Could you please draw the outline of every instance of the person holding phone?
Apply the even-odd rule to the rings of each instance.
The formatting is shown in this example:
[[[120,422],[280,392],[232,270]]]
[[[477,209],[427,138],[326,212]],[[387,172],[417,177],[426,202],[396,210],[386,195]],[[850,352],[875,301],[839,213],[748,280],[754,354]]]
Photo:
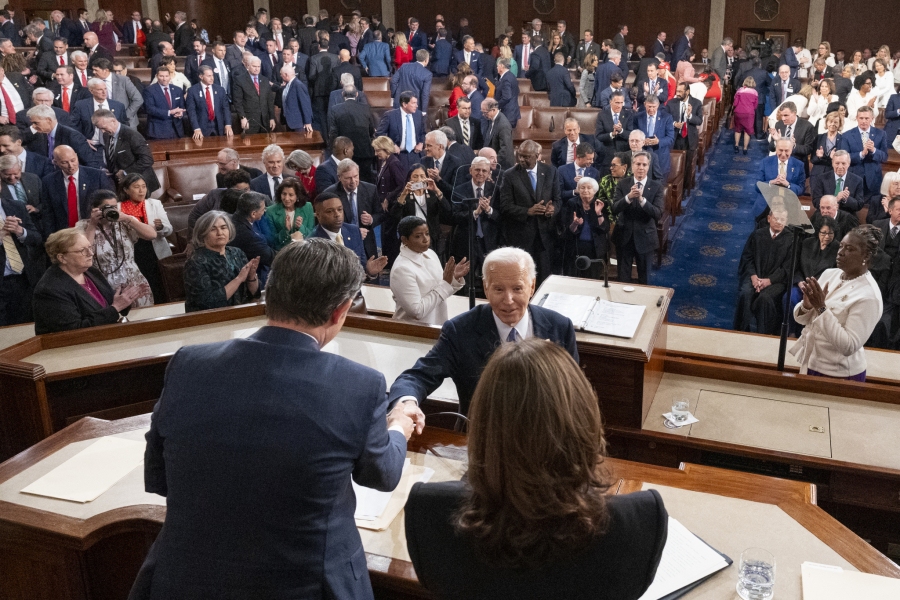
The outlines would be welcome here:
[[[396,201],[390,209],[391,216],[398,222],[408,216],[417,216],[425,220],[427,224],[432,248],[436,248],[439,255],[443,249],[445,240],[442,239],[441,223],[448,220],[451,212],[451,208],[448,200],[436,185],[433,179],[428,178],[425,166],[419,163],[410,166],[407,176],[405,186],[399,193]]]

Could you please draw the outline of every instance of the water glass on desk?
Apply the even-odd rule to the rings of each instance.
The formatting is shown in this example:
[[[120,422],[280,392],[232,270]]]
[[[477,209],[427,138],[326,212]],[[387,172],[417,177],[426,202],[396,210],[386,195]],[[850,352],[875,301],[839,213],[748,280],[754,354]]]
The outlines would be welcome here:
[[[689,401],[685,398],[676,398],[673,400],[672,409],[672,414],[673,420],[677,423],[687,420],[689,413]]]
[[[750,548],[742,552],[736,589],[739,596],[745,600],[768,600],[773,597],[775,578],[775,560],[773,555],[764,549],[756,548]]]

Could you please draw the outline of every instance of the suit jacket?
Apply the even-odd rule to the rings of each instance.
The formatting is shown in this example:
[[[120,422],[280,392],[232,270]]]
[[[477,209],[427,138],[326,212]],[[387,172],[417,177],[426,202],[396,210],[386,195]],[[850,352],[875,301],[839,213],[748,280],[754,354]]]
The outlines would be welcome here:
[[[501,343],[490,304],[479,304],[474,308],[444,323],[439,339],[426,355],[418,360],[412,368],[405,371],[393,382],[389,394],[389,406],[393,406],[402,396],[411,396],[421,402],[431,394],[449,377],[455,382],[459,398],[459,412],[464,415],[468,413],[470,402],[485,365],[493,352]],[[554,311],[531,304],[529,308],[535,337],[552,341],[565,349],[578,362],[574,328],[570,319]]]
[[[69,48],[80,48],[83,44],[83,35],[85,32],[77,21],[64,17],[61,21],[56,36],[67,39]]]
[[[464,482],[414,484],[404,512],[407,544],[418,578],[436,597],[457,598],[478,598],[501,593],[511,598],[576,598],[588,596],[602,600],[638,598],[647,590],[655,576],[667,538],[668,516],[659,493],[653,490],[612,497],[606,506],[611,518],[607,533],[599,536],[585,548],[546,568],[530,571],[496,568],[485,561],[476,540],[458,533],[453,526],[454,516],[470,492]]]
[[[788,161],[786,178],[789,184],[791,191],[798,196],[804,193],[806,184],[806,177],[803,163],[792,156]],[[764,158],[760,163],[757,177],[757,181],[768,183],[778,177],[778,159],[776,155],[772,155]],[[756,196],[756,200],[753,209],[755,217],[759,217],[768,207],[764,197],[757,187]]]
[[[340,197],[344,213],[344,222],[368,231],[363,243],[364,252],[366,257],[377,256],[377,244],[375,232],[375,228],[381,225],[386,215],[384,211],[375,185],[361,181],[356,189],[357,207],[355,211],[350,204],[349,196],[343,187],[339,182],[328,187],[325,191],[335,193]],[[368,213],[372,218],[372,225],[363,225],[360,221],[363,212]]]
[[[221,86],[214,83],[211,87],[211,97],[214,113],[214,121],[209,120],[208,109],[203,84],[198,84],[190,88],[186,94],[186,105],[191,124],[194,130],[199,129],[204,136],[225,136],[225,126],[232,126],[232,117],[226,92]]]
[[[30,128],[31,124],[31,120],[27,115],[27,110],[23,110],[16,113],[16,125],[23,134],[23,140],[25,136],[24,131]],[[72,127],[72,120],[69,113],[65,112],[62,108],[52,106],[58,122],[60,124],[67,127]]]
[[[123,42],[130,44],[135,44],[137,41],[137,32],[136,32],[133,20],[129,20],[122,25],[121,29],[123,36]],[[141,30],[143,33],[143,24],[141,24]],[[146,32],[144,32],[145,38],[146,40]]]
[[[121,315],[112,305],[114,292],[101,271],[92,265],[84,275],[89,278],[106,301],[106,306],[102,308],[87,291],[57,265],[49,267],[37,284],[33,293],[33,305],[36,335],[40,335],[116,323]],[[121,313],[128,313],[128,308]]]
[[[297,78],[294,78],[291,82],[286,94],[282,93],[282,113],[289,129],[293,131],[299,131],[306,125],[311,125],[313,121],[313,115],[310,97],[308,88],[305,83]]]
[[[481,109],[481,106],[485,98],[479,90],[475,88],[468,97],[469,97],[472,109],[471,118],[482,120],[483,116]],[[517,121],[519,118],[518,104],[516,101],[516,109],[514,115]],[[513,121],[510,121],[512,127]],[[495,94],[495,100],[496,98],[496,92]]]
[[[594,40],[587,44],[582,38],[575,49],[574,59],[575,67],[583,68],[583,64],[587,54],[591,53],[599,58],[601,54],[601,47]]]
[[[305,26],[297,32],[297,38],[300,44],[300,51],[305,54],[310,55],[312,45],[317,39],[317,35],[318,29],[314,26]]]
[[[497,153],[498,163],[502,169],[510,169],[515,163],[514,150],[512,136],[512,128],[509,121],[504,114],[500,113],[493,120],[483,119],[481,123],[484,147],[490,147]]]
[[[603,150],[602,165],[609,165],[616,152],[621,152],[629,149],[628,138],[633,127],[631,112],[624,108],[619,115],[619,122],[622,126],[622,131],[618,134],[613,134],[614,124],[614,117],[610,108],[601,110],[598,114],[595,129],[595,138],[598,150]]]
[[[468,257],[472,263],[476,265],[477,249],[475,257],[469,256],[469,225],[474,222],[473,211],[473,204],[464,202],[475,197],[475,191],[472,186],[471,177],[467,171],[464,177],[458,177],[451,197],[451,218],[454,228],[451,244],[451,253],[458,261],[464,257]],[[484,249],[487,254],[498,247],[499,237],[498,221],[499,211],[494,208],[496,193],[496,186],[492,181],[486,181],[482,191],[482,196],[491,199],[492,212],[488,215],[483,213],[478,217],[481,227],[484,243]]]
[[[470,56],[470,61],[469,65],[475,75],[479,77],[486,74],[483,71],[482,58],[481,53],[473,50]],[[460,64],[465,62],[465,51],[459,50],[452,53],[450,64],[450,69],[452,73],[457,73]]]
[[[808,120],[797,117],[793,127],[792,135],[795,141],[795,145],[792,154],[795,157],[806,165],[810,154],[814,154],[817,147],[816,144],[817,134],[816,129]],[[786,126],[783,121],[779,120],[776,124],[775,128],[782,136],[786,130]],[[769,142],[769,152],[775,152],[775,140]]]
[[[653,153],[654,158],[658,161],[661,178],[665,181],[671,169],[671,150],[674,145],[674,129],[672,116],[665,110],[658,110],[654,133],[659,140],[659,144],[654,146],[644,146]],[[634,117],[633,129],[642,131],[646,136],[650,138],[648,125],[649,117],[646,112],[642,112]]]
[[[470,117],[469,122],[469,143],[466,145],[474,151],[480,150],[484,145],[481,121]],[[463,135],[461,123],[459,117],[456,116],[449,119],[445,124],[454,130],[458,144],[465,145],[463,141]]]
[[[23,263],[22,275],[26,278],[29,288],[33,289],[38,283],[43,273],[44,258],[44,239],[39,225],[35,223],[25,205],[14,198],[6,184],[2,184],[2,192],[0,192],[0,205],[7,217],[18,217],[21,221],[21,225],[25,231],[25,239],[21,242],[16,235],[10,235]],[[40,209],[40,181],[35,181],[36,177],[24,173],[21,181],[28,200],[28,204]],[[7,255],[2,243],[0,243],[0,265],[5,270]],[[3,278],[0,276],[0,289],[3,285]]]
[[[16,89],[23,103],[25,111],[29,109],[33,106],[32,96],[33,88],[21,73],[10,72],[5,75]]]
[[[27,173],[35,175],[40,179],[54,172],[55,167],[51,161],[46,157],[31,151],[26,150],[26,160],[24,173]]]
[[[678,62],[683,61],[689,61],[691,49],[691,42],[686,35],[682,35],[676,42],[673,48],[671,60],[672,73],[676,70]]]
[[[84,51],[89,54],[88,72],[92,72],[95,64],[97,60],[104,58],[108,60],[112,63],[114,59],[112,53],[101,45],[98,45],[93,51],[89,50]]]
[[[440,181],[436,180],[436,184],[447,199],[451,198],[453,194],[453,190],[456,184],[456,179],[459,168],[463,164],[454,156],[446,152],[441,160],[440,169]],[[434,159],[430,157],[424,157],[421,162],[428,169],[432,169],[436,166]],[[468,164],[464,172],[468,173]]]
[[[92,97],[81,100],[71,107],[70,115],[72,120],[72,127],[80,132],[86,139],[90,139],[94,136],[95,128],[91,120],[94,113],[94,99]],[[113,112],[120,123],[128,124],[125,114],[125,107],[119,102],[112,100],[107,100],[106,103]]]
[[[104,134],[104,151],[108,152],[107,157],[107,170],[111,173],[116,173],[120,170],[124,170],[126,174],[135,173],[141,174],[147,184],[147,197],[160,188],[160,184],[153,168],[154,162],[151,150],[143,136],[135,130],[125,126],[120,126],[115,147],[108,151],[111,138],[108,134]]]
[[[660,101],[661,109],[668,101],[668,94],[669,90],[667,81],[658,77],[653,81],[654,87],[654,93]],[[637,85],[638,92],[637,101],[642,106],[646,98],[643,85],[643,81],[638,87]],[[648,85],[648,89],[650,82],[646,77],[644,80]]]
[[[396,145],[402,149],[404,144],[402,120],[406,118],[406,114],[402,109],[396,108],[384,113],[378,127],[376,134],[379,136],[384,135],[392,139]],[[417,110],[412,116],[415,128],[415,141],[417,146],[420,143],[424,144],[425,135],[424,118],[422,110]]]
[[[310,85],[311,95],[314,97],[328,97],[333,89],[332,70],[338,65],[339,59],[337,56],[328,52],[319,52],[312,55],[308,63],[308,78]]]
[[[699,140],[699,128],[702,124],[703,118],[702,103],[688,94],[688,103],[691,108],[691,114],[687,121],[687,137],[689,149],[697,149]],[[674,97],[665,105],[672,118],[674,129],[674,123],[681,121],[682,102],[678,97]],[[675,139],[683,138],[682,134],[683,128],[674,131],[674,135]]]
[[[362,66],[370,77],[387,77],[391,75],[392,67],[392,63],[390,55],[390,46],[384,42],[373,41],[366,44],[362,51],[358,54],[358,58]]]
[[[76,102],[92,97],[87,88],[84,87],[76,80],[71,91],[69,99],[69,107],[70,113]],[[62,110],[63,106],[62,95],[62,87],[57,84],[51,88],[54,94],[53,106]]]
[[[602,91],[610,87],[610,81],[611,75],[619,71],[619,66],[611,62],[600,64],[595,71],[594,80],[594,95],[591,102],[594,107],[600,107],[600,96]]]
[[[38,60],[36,69],[37,73],[45,83],[55,82],[54,76],[59,65],[59,56],[52,52],[44,52]],[[71,64],[66,56],[66,65]]]
[[[19,28],[12,20],[8,20],[1,25],[0,26],[0,36],[11,40],[14,47],[23,47],[22,38],[18,35]]]
[[[409,90],[418,96],[418,108],[423,114],[427,113],[433,74],[419,62],[411,62],[403,65],[395,72],[390,81],[390,89],[394,99],[393,108],[399,108],[401,93]]]
[[[885,122],[884,131],[888,145],[892,144],[900,131],[900,93],[891,96],[883,113],[885,118]]]
[[[142,91],[137,88],[128,77],[112,73],[111,75],[112,83],[112,94],[110,99],[121,103],[125,108],[125,121],[120,121],[134,129],[137,129],[138,119],[137,113],[143,104],[143,98]]]
[[[45,236],[69,227],[68,194],[68,181],[60,169],[42,178],[42,218]],[[115,186],[103,170],[80,166],[78,173],[78,183],[77,190],[79,219],[90,218],[90,197],[93,192],[99,189],[104,189],[115,192]]]
[[[235,236],[227,245],[238,248],[243,251],[248,260],[259,257],[259,268],[270,267],[275,255],[274,249],[268,245],[266,239],[255,231],[251,223],[245,219],[236,217],[232,218],[235,230]]]
[[[226,53],[224,61],[226,62],[230,69],[234,69],[238,66],[242,64],[243,58],[243,50],[252,51],[249,45],[245,45],[244,50],[233,44],[227,46]]]
[[[200,66],[205,65],[215,69],[216,67],[214,57],[211,53],[205,53],[201,62],[198,66],[198,61],[199,55],[192,51],[186,57],[184,67],[184,76],[190,81],[192,85],[196,85],[200,83],[199,76],[199,70]]]
[[[328,105],[329,112],[333,108],[344,103],[343,92],[342,88],[331,92],[329,96]],[[357,102],[364,105],[371,106],[364,91],[357,90]]]
[[[550,164],[555,167],[559,168],[566,164],[568,159],[569,145],[569,138],[563,137],[552,144],[551,149],[551,157]],[[597,148],[595,137],[587,134],[579,134],[579,139],[576,145],[584,143],[587,143],[594,147],[595,157],[595,165],[600,153]]]
[[[333,68],[332,73],[332,90],[342,89],[341,81],[341,77],[344,73],[348,73],[353,76],[354,84],[357,90],[362,91],[363,88],[361,75],[359,67],[349,62],[342,62]]]
[[[549,92],[550,105],[554,107],[575,107],[577,100],[577,93],[571,80],[570,74],[567,68],[562,65],[557,64],[551,68],[547,76],[547,84]]]
[[[349,248],[355,252],[359,258],[363,269],[365,271],[368,258],[365,251],[364,242],[361,236],[359,227],[345,222],[342,226],[341,233],[345,246]],[[311,236],[326,239],[331,239],[321,225],[317,225]]]
[[[145,490],[168,497],[168,517],[134,585],[140,598],[221,597],[236,589],[261,589],[268,598],[331,597],[343,600],[373,598],[364,553],[354,518],[355,501],[350,476],[360,485],[390,491],[399,481],[407,448],[402,433],[386,431],[385,379],[381,373],[320,349],[311,337],[284,328],[264,327],[246,339],[181,348],[170,361],[163,393],[154,410],[145,457]],[[285,381],[292,391],[279,407],[244,400],[260,393],[259,382],[235,382],[221,374],[248,365],[266,381]],[[275,374],[287,355],[303,362],[286,378]],[[199,392],[202,388],[225,398],[213,407]],[[303,485],[271,486],[283,477],[293,478]],[[238,437],[228,425],[235,422],[247,423]],[[228,469],[209,469],[203,466],[228,460]],[[237,545],[227,542],[234,535],[246,541]],[[280,447],[287,438],[296,439],[287,450]]]
[[[407,34],[408,43],[412,48],[413,54],[415,57],[416,52],[421,49],[427,49],[428,43],[427,36],[423,30],[419,29],[415,33],[409,32]]]
[[[848,152],[851,158],[850,172],[862,177],[871,195],[877,195],[880,205],[880,187],[883,175],[882,174],[881,164],[887,160],[888,141],[883,130],[870,126],[869,130],[869,138],[875,143],[875,151],[867,153],[865,157],[859,157],[864,147],[859,126],[843,133],[840,147]]]
[[[723,49],[721,45],[719,45],[713,50],[711,58],[711,70],[718,75],[720,79],[724,80],[727,64],[725,51]]]
[[[827,132],[818,135],[812,152],[810,158],[813,165],[810,174],[813,177],[832,172],[832,160],[829,155],[824,153],[827,142]],[[840,149],[840,144],[843,136],[842,132],[838,132],[835,139],[834,150]],[[820,148],[823,149],[823,156],[819,157],[816,153]]]
[[[321,194],[324,190],[338,182],[337,173],[337,166],[330,154],[328,155],[323,155],[320,163],[316,168],[314,178],[316,189],[316,195]]]
[[[575,197],[575,191],[577,187],[577,182],[575,182],[578,168],[574,162],[562,165],[558,168],[561,205]],[[588,177],[593,178],[599,182],[601,178],[597,169],[591,166],[589,166],[584,169],[583,177]],[[561,227],[566,227],[567,223],[561,223]]]
[[[175,29],[174,40],[175,53],[179,56],[189,56],[193,54],[193,34],[189,22],[184,22]]]
[[[854,214],[867,203],[863,193],[864,187],[862,178],[848,170],[843,179],[843,189],[848,190],[850,194],[847,199],[839,202],[840,209]],[[813,205],[818,209],[821,197],[825,195],[834,195],[837,177],[835,173],[831,171],[810,178],[810,188]]]
[[[776,78],[772,80],[769,87],[769,97],[773,107],[781,104],[783,100],[782,94],[783,92],[783,88],[787,87],[787,92],[784,98],[785,98],[800,91],[803,84],[792,76],[786,85],[776,74]]]
[[[550,250],[555,247],[557,223],[561,210],[559,175],[554,167],[538,162],[536,188],[532,188],[531,180],[526,170],[518,165],[504,172],[497,203],[501,233],[507,244],[529,251],[533,248],[535,241],[539,236],[545,249]],[[553,216],[548,218],[542,215],[531,216],[526,213],[531,207],[539,202],[552,203],[555,207]]]
[[[81,165],[102,169],[104,167],[102,154],[96,151],[88,145],[84,136],[76,129],[57,124],[54,148],[64,144],[73,148],[77,155]],[[23,145],[28,151],[50,158],[48,138],[48,134],[32,134],[29,128],[23,135]]]
[[[648,179],[642,193],[646,201],[642,207],[638,198],[629,202],[627,197],[635,181],[634,176],[622,178],[617,185],[611,209],[613,215],[617,216],[615,228],[613,234],[613,243],[619,246],[633,239],[636,251],[640,254],[645,254],[655,250],[660,246],[657,231],[657,223],[662,217],[665,205],[665,183]]]
[[[652,49],[649,55],[654,57],[660,53],[666,55],[667,53],[665,49],[664,43],[656,39],[653,44]]]
[[[451,72],[451,66],[454,60],[454,52],[453,47],[450,41],[446,39],[439,39],[435,41],[431,59],[428,66],[435,76],[441,77],[446,76]]]
[[[162,32],[153,32],[149,33],[145,32],[145,45],[148,51],[147,56],[154,57],[160,54],[159,43],[163,41],[170,42],[172,41],[168,33]]]
[[[249,74],[242,73],[234,76],[232,83],[232,96],[234,112],[241,118],[248,118],[251,128],[256,121],[264,130],[269,131],[269,121],[274,119],[274,94],[270,81],[260,74],[258,78],[260,90],[258,94],[252,79]]]
[[[361,158],[374,158],[375,153],[370,141],[375,138],[376,123],[369,106],[356,100],[347,100],[341,104],[334,107],[328,112],[328,139],[333,141],[337,136],[347,136],[353,143],[354,157]]]
[[[183,120],[170,115],[169,110],[177,108],[186,109],[183,89],[172,84],[168,86],[171,103],[171,109],[160,84],[148,85],[144,92],[145,108],[148,116],[147,131],[149,139],[176,139],[184,136]]]
[[[529,57],[529,67],[524,76],[531,80],[534,91],[548,91],[548,85],[547,76],[553,65],[553,61],[544,45],[533,49]]]

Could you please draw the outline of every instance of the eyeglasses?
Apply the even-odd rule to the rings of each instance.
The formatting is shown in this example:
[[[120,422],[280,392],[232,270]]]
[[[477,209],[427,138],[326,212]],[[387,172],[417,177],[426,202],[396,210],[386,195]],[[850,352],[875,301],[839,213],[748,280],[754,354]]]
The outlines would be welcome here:
[[[65,253],[72,253],[79,254],[86,258],[94,255],[93,249],[86,247],[80,250],[70,250]]]
[[[836,235],[832,232],[820,231],[819,234],[820,236],[825,237],[833,237]]]

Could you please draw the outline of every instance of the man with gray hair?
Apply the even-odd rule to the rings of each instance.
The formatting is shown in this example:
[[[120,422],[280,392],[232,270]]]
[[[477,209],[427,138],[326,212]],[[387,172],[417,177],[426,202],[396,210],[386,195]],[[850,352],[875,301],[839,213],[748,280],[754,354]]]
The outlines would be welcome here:
[[[492,169],[491,161],[487,158],[479,156],[472,160],[467,173],[468,177],[459,177],[453,190],[451,203],[453,220],[456,225],[451,244],[451,253],[458,264],[464,258],[468,257],[477,279],[486,254],[497,248],[498,234],[497,223],[499,212],[493,209],[492,201],[496,187],[495,182],[491,179]],[[469,228],[473,224],[475,228],[474,245],[474,254],[470,256],[469,247]],[[473,199],[478,201],[473,207]]]
[[[70,114],[61,108],[53,105],[54,101],[54,93],[50,90],[44,87],[39,87],[34,89],[31,95],[33,106],[42,105],[48,106],[52,108],[56,114],[58,122],[63,125],[71,127],[71,121]],[[16,113],[16,122],[17,126],[23,129],[28,129],[31,125],[30,120],[27,115],[27,108]]]
[[[91,118],[94,113],[99,110],[111,110],[119,121],[128,124],[126,116],[125,107],[119,102],[109,99],[107,86],[103,80],[96,78],[91,78],[88,83],[88,89],[92,97],[81,100],[75,103],[70,112],[73,127],[82,133],[91,145],[96,149],[98,144],[102,142],[100,133],[96,131]]]
[[[497,62],[497,71],[500,76],[495,88],[494,99],[498,102],[500,110],[508,119],[512,128],[515,128],[518,121],[521,117],[518,100],[520,91],[518,81],[516,77],[510,70],[511,62],[509,58],[500,58]],[[482,118],[479,104],[478,111],[473,112],[474,117],[478,119]]]
[[[276,144],[270,144],[262,151],[262,159],[266,172],[251,181],[251,190],[263,194],[268,197],[270,201],[266,204],[272,205],[272,201],[276,199],[276,190],[283,180],[284,156],[282,148]]]
[[[0,188],[0,199],[9,202],[15,201],[24,204],[29,215],[39,231],[42,231],[41,179],[36,175],[22,171],[22,166],[18,157],[10,154],[0,155],[0,180],[3,184]]]
[[[733,41],[730,37],[726,37],[722,41],[721,45],[715,48],[712,54],[711,61],[711,69],[724,83],[727,67],[727,52],[733,48]]]
[[[659,247],[657,224],[662,218],[665,205],[665,182],[655,181],[649,177],[650,152],[637,152],[632,159],[632,168],[633,176],[620,179],[615,189],[611,211],[617,218],[612,242],[616,245],[618,277],[619,282],[627,284],[632,280],[632,264],[637,263],[638,283],[647,286],[650,257]]]
[[[325,188],[324,193],[334,193],[341,201],[345,223],[358,227],[362,238],[366,257],[376,256],[378,246],[374,229],[383,223],[385,215],[381,201],[378,196],[377,188],[373,183],[361,181],[360,166],[352,159],[342,159],[337,166],[337,183]]]
[[[836,149],[831,152],[831,160],[832,172],[816,172],[820,165],[813,166],[813,174],[810,180],[810,188],[813,205],[818,209],[820,199],[826,195],[834,195],[837,199],[840,210],[854,214],[865,205],[864,186],[862,178],[856,174],[848,171],[852,160],[847,150]],[[816,152],[816,156],[820,157],[824,156],[824,148],[820,147]]]
[[[58,124],[56,114],[51,107],[43,105],[37,105],[28,110],[27,114],[31,122],[32,127],[23,133],[23,144],[27,150],[48,157],[53,157],[53,152],[57,147],[62,145],[69,146],[77,155],[78,159],[82,165],[100,169],[104,168],[102,155],[94,150],[87,142],[84,136],[76,129]]]
[[[310,96],[308,88],[305,83],[296,77],[294,66],[290,64],[284,64],[280,70],[280,76],[283,82],[281,97],[282,118],[290,131],[304,131],[310,134],[313,130],[312,126],[313,116]]]
[[[358,102],[365,105],[369,105],[365,92],[361,89],[355,87],[353,75],[350,73],[342,73],[340,79],[340,84],[339,88],[331,92],[329,98],[328,110],[330,111],[333,107],[344,103],[344,89],[351,85],[356,91],[356,98]]]
[[[447,154],[447,136],[439,130],[434,130],[425,135],[425,147],[426,156],[421,162],[426,168],[426,172],[429,178],[435,181],[437,186],[447,199],[451,199],[458,169],[462,164],[454,157]]]
[[[684,30],[684,34],[678,39],[673,47],[670,72],[675,72],[680,61],[689,61],[692,51],[692,40],[695,34],[695,28],[691,26],[687,26]]]
[[[262,175],[262,171],[253,167],[242,165],[240,163],[240,157],[237,151],[232,148],[224,148],[218,152],[216,162],[217,166],[216,183],[218,188],[226,187],[224,184],[224,177],[228,172],[239,169],[247,172],[251,180]]]
[[[482,119],[481,124],[484,147],[490,147],[496,152],[499,163],[504,170],[511,168],[514,164],[514,148],[512,138],[512,128],[505,115],[500,112],[498,104],[496,100],[489,98],[482,101]]]
[[[191,56],[193,53],[193,34],[190,25],[187,24],[187,16],[185,12],[181,11],[177,11],[174,15],[175,30],[174,37],[174,48],[178,56]]]
[[[275,95],[270,81],[264,76],[260,74],[261,66],[261,58],[253,57],[247,60],[247,72],[235,72],[232,81],[232,98],[234,111],[241,118],[241,126],[244,133],[252,134],[261,133],[272,133],[275,127],[274,112],[274,103]]]
[[[415,418],[418,423],[424,423],[424,417],[416,406],[427,398],[448,378],[453,379],[458,393],[460,414],[466,415],[481,373],[490,356],[498,345],[505,342],[516,342],[534,337],[549,340],[562,347],[578,362],[574,328],[570,319],[554,311],[529,303],[536,288],[536,271],[534,261],[527,251],[517,248],[508,247],[495,250],[484,259],[483,276],[485,294],[488,301],[444,323],[439,339],[429,352],[395,380],[389,392],[389,405],[399,407]]]
[[[252,589],[263,590],[268,597],[309,597],[372,598],[372,591],[360,536],[353,519],[356,504],[350,478],[358,485],[390,492],[400,481],[409,438],[416,427],[402,409],[388,413],[384,375],[324,349],[338,335],[365,277],[353,251],[325,240],[315,239],[285,247],[274,260],[266,290],[266,325],[247,337],[212,344],[185,346],[171,358],[162,395],[155,408],[147,438],[145,490],[169,498],[168,518],[135,584],[132,596],[152,586],[154,597],[175,597],[187,590],[197,596],[224,598]],[[227,468],[207,468],[227,464]]]

